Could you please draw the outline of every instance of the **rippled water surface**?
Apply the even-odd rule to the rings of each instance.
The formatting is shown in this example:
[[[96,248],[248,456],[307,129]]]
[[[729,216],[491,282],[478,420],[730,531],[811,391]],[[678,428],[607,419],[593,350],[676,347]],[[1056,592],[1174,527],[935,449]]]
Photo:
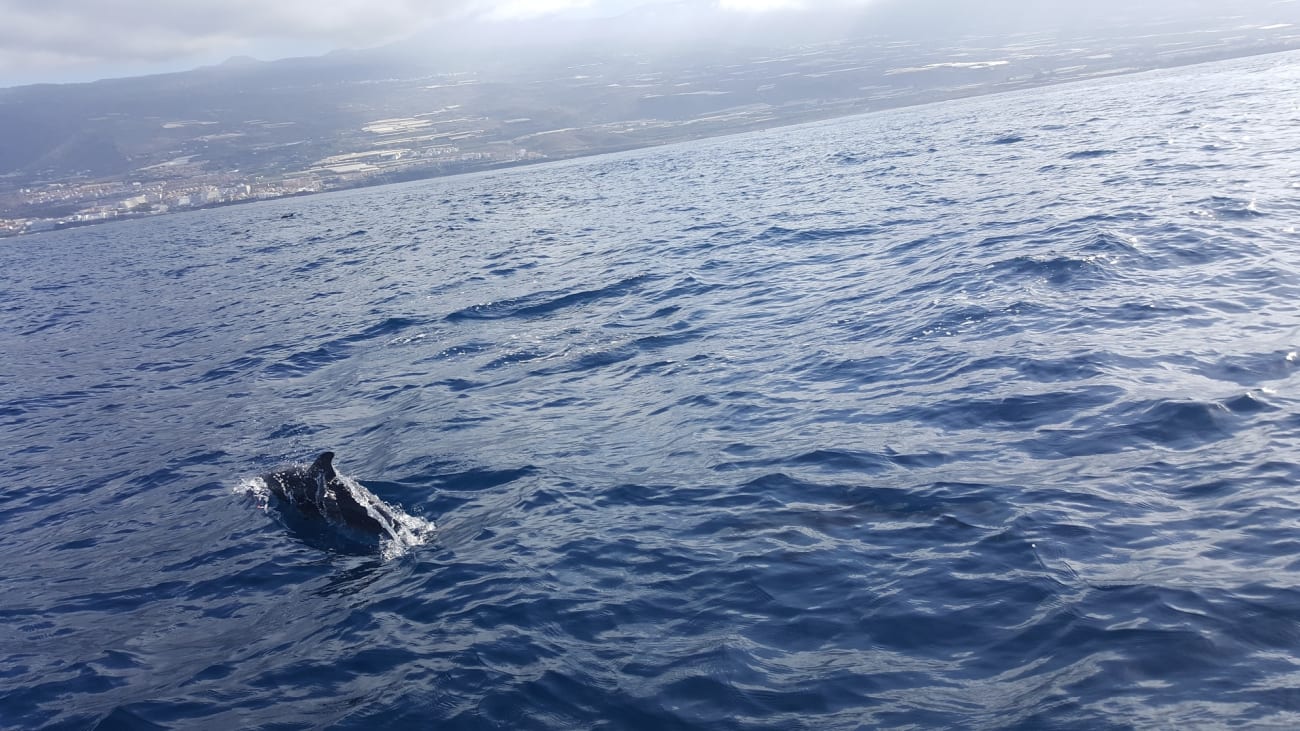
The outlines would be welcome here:
[[[169,728],[710,729],[1300,727],[1300,235],[1300,56],[1291,53],[985,98],[581,161],[17,238],[0,247],[0,726],[16,728]],[[334,551],[302,538],[240,485],[329,448],[339,471],[437,531],[399,552]]]

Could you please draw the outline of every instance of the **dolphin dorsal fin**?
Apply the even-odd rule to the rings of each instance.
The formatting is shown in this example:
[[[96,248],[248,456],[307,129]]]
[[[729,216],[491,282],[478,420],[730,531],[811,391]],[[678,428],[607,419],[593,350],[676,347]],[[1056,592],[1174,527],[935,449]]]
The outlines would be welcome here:
[[[327,451],[320,454],[313,463],[309,469],[309,474],[313,476],[322,473],[326,480],[331,480],[335,478],[336,474],[332,465],[332,461],[334,457],[334,452]]]

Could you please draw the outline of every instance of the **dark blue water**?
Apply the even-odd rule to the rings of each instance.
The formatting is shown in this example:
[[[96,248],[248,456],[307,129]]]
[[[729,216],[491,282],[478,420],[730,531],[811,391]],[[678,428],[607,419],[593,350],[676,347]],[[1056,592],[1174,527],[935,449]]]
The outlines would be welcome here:
[[[971,100],[597,159],[60,232],[6,241],[0,252],[0,727],[171,728],[710,729],[1298,727],[1300,720],[1300,58],[1293,53]],[[431,536],[375,551],[335,551],[305,540],[249,492],[259,473],[333,449],[339,470],[414,518],[438,524]]]

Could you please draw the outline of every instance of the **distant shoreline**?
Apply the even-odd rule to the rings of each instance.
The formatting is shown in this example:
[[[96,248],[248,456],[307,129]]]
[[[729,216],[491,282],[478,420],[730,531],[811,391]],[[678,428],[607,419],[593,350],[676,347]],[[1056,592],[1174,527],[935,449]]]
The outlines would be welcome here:
[[[537,159],[505,160],[466,166],[451,171],[432,168],[412,168],[339,185],[324,190],[295,192],[276,196],[217,201],[161,212],[132,213],[91,220],[34,219],[39,225],[19,231],[0,230],[0,238],[18,239],[42,233],[146,219],[250,203],[282,201],[330,193],[381,187],[387,185],[445,178],[583,159],[807,124],[947,102],[1054,87],[1186,67],[1300,51],[1300,44],[1281,44],[1274,46],[1204,54],[1163,64],[1154,64],[1146,67],[1096,71],[1078,76],[1033,79],[958,90],[922,91],[913,96],[884,99],[843,99],[814,108],[758,122],[691,134],[672,134],[663,139],[631,141],[624,145],[592,147],[566,154],[555,154]]]

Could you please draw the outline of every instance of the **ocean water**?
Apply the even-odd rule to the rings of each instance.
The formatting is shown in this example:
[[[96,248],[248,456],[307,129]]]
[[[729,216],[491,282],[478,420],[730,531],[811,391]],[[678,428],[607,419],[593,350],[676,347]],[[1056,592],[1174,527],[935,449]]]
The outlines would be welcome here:
[[[30,236],[0,245],[0,728],[878,729],[1300,728],[1300,54],[1266,56],[921,107],[613,156]],[[433,531],[371,551],[335,550],[306,539],[251,489],[262,473],[334,450],[337,469]]]

